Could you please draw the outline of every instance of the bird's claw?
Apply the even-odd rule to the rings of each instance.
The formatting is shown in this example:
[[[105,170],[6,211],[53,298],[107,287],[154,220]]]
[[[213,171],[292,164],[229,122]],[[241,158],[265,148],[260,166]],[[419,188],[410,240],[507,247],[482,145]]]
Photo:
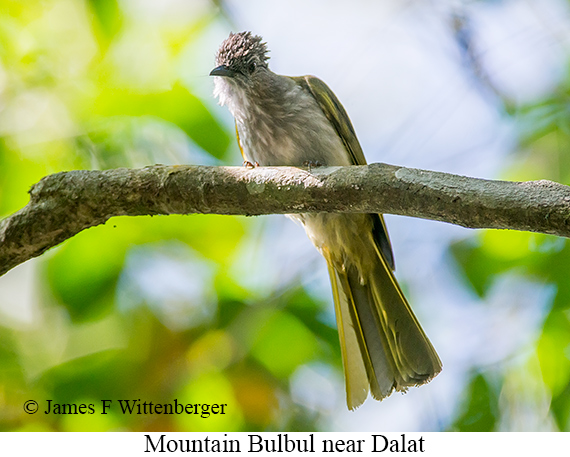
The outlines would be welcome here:
[[[257,162],[252,162],[246,160],[243,162],[243,166],[247,168],[251,169],[259,167],[259,163]]]
[[[313,166],[314,167],[319,167],[324,165],[318,161],[308,160],[304,162],[303,161],[303,165],[308,167],[309,174],[311,171]]]

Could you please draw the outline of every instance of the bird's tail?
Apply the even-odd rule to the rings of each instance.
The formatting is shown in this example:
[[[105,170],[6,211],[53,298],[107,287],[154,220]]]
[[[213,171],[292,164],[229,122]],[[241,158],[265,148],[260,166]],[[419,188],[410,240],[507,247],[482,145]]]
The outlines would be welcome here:
[[[336,265],[331,258],[327,258],[332,285],[345,377],[348,407],[352,410],[361,405],[365,400],[369,390],[374,398],[380,400],[390,395],[393,390],[406,391],[408,387],[427,383],[441,371],[442,367],[441,361],[408,304],[384,256],[376,249],[378,255],[377,261],[365,276],[355,265]]]

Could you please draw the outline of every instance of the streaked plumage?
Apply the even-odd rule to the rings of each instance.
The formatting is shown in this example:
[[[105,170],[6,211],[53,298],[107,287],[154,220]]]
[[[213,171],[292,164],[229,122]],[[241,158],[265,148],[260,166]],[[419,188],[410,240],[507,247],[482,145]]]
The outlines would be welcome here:
[[[404,391],[409,387],[426,383],[442,370],[440,359],[421,328],[393,275],[394,263],[392,251],[382,215],[373,214],[338,214],[318,213],[292,216],[303,224],[310,239],[327,261],[332,285],[345,377],[348,407],[353,410],[365,401],[369,391],[375,399],[386,398],[393,390]],[[216,57],[216,67],[211,74],[218,77],[215,81],[215,94],[222,105],[227,105],[235,118],[239,144],[245,159],[263,166],[291,165],[298,166],[310,162],[333,166],[364,165],[366,161],[349,118],[339,101],[325,83],[313,76],[291,77],[276,75],[268,69],[266,44],[257,36],[244,32],[232,35],[222,43]]]

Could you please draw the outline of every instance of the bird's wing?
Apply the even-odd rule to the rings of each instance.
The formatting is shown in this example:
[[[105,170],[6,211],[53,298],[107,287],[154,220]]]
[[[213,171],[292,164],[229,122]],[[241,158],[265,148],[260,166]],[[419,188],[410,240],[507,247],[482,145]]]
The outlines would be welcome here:
[[[299,85],[310,92],[317,102],[319,106],[336,131],[343,142],[347,151],[350,156],[352,164],[357,165],[366,165],[366,160],[349,117],[341,103],[329,87],[321,80],[310,75],[293,78]]]
[[[323,112],[340,137],[349,155],[353,165],[367,165],[366,160],[352,124],[346,111],[334,93],[323,81],[316,77],[308,75],[293,78],[297,84],[306,90],[312,95]],[[376,215],[372,215],[374,220],[373,229],[375,240],[388,265],[393,271],[395,266],[393,253],[384,220],[381,214]]]

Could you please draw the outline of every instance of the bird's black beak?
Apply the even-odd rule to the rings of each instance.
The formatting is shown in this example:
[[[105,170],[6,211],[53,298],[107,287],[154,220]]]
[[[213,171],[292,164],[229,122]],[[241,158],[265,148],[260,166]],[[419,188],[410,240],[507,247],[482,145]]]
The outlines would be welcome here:
[[[212,76],[233,77],[235,74],[235,72],[225,65],[220,65],[212,70],[209,75]]]

